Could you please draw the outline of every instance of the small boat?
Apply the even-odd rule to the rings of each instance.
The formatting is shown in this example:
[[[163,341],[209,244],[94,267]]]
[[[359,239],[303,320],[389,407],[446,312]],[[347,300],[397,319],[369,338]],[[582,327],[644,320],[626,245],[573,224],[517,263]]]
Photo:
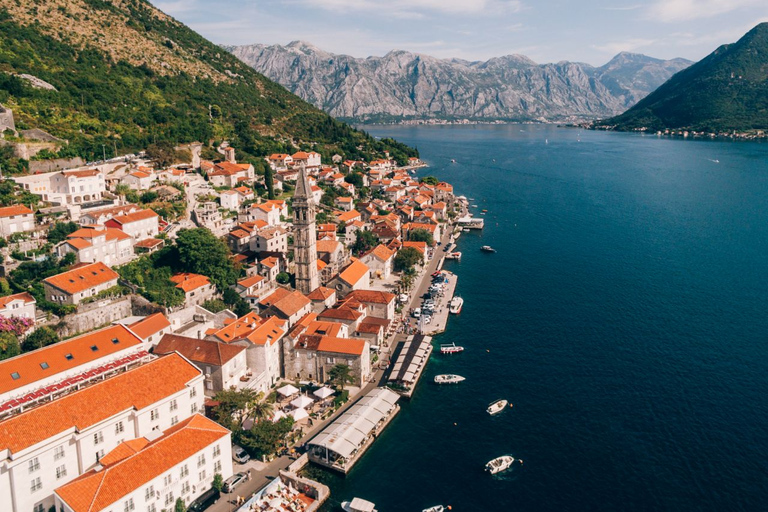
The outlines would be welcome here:
[[[487,411],[490,415],[494,415],[499,413],[503,411],[508,405],[508,401],[504,399],[500,399],[488,405]]]
[[[488,210],[486,209],[481,210],[482,213],[487,213]]]
[[[438,505],[424,509],[423,510],[422,512],[444,512],[449,509],[442,505]]]
[[[506,470],[513,464],[515,459],[509,455],[503,455],[492,460],[488,462],[485,466],[485,471],[495,474]]]
[[[451,159],[451,163],[456,163],[456,160],[455,159]]]
[[[460,252],[451,252],[453,253],[449,253],[446,257],[448,259],[459,260],[460,262],[462,255],[462,253]]]
[[[486,252],[492,253],[496,253],[497,251],[490,246],[485,245],[480,248],[481,251]]]
[[[462,232],[463,231],[464,232],[468,232],[472,231],[468,228],[463,228]]]
[[[434,377],[434,382],[438,384],[455,384],[467,380],[463,377],[458,375],[452,374],[441,374]]]
[[[443,354],[452,354],[462,352],[464,351],[464,347],[455,345],[455,342],[450,344],[440,344],[440,352]]]
[[[357,497],[350,501],[346,501],[342,502],[341,507],[344,511],[349,512],[378,512],[375,508],[375,504],[366,500]]]
[[[460,296],[454,296],[450,303],[449,308],[450,313],[455,314],[459,314],[462,309],[464,301]]]

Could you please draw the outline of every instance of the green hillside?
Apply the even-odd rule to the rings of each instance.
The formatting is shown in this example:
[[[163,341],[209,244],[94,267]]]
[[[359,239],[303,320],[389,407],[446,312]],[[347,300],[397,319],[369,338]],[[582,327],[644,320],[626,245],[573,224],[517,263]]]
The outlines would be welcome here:
[[[102,155],[102,145],[122,153],[145,149],[150,143],[228,140],[239,150],[238,159],[254,158],[278,151],[293,152],[297,146],[308,150],[311,142],[319,143],[313,148],[325,157],[337,152],[348,158],[374,158],[389,149],[393,157],[404,161],[416,151],[393,141],[378,141],[332,118],[285,90],[144,0],[37,0],[33,3],[13,0],[0,7],[0,103],[13,109],[18,129],[40,128],[71,143],[59,155],[79,155],[90,161]],[[30,74],[51,84],[56,91],[36,88],[16,74]]]
[[[644,130],[684,129],[707,132],[744,131],[768,129],[768,23],[761,23],[735,43],[722,46],[701,61],[678,73],[652,93],[622,115],[595,123],[595,127],[622,130]]]

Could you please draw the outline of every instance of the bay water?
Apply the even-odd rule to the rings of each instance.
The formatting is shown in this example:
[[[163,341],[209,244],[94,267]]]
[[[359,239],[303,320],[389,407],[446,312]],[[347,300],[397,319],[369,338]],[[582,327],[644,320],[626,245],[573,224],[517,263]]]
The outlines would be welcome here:
[[[584,131],[546,126],[470,126],[366,127],[372,134],[416,145],[430,168],[421,171],[452,183],[456,193],[470,197],[475,215],[487,208],[483,232],[463,233],[457,245],[464,259],[445,266],[459,275],[458,292],[466,301],[462,313],[450,319],[447,332],[434,341],[466,346],[466,352],[448,357],[434,353],[412,401],[402,401],[402,411],[346,478],[315,468],[310,474],[332,487],[331,510],[355,495],[375,502],[379,511],[418,511],[435,504],[451,505],[454,511],[505,510],[767,510],[768,501],[768,144],[680,140],[641,135]],[[485,462],[504,453],[525,461],[494,477],[482,472]],[[468,380],[456,386],[436,386],[430,381],[437,373],[458,373]],[[515,406],[492,418],[484,409],[497,398],[506,398]],[[479,252],[482,244],[497,248],[495,255]]]

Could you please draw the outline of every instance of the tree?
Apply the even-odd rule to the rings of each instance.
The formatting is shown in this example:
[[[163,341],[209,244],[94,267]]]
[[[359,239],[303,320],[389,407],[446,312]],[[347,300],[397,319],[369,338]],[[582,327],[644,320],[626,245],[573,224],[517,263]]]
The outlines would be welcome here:
[[[10,332],[0,332],[0,360],[11,358],[21,353],[20,345],[17,336]]]
[[[224,290],[235,283],[238,277],[238,272],[230,258],[230,252],[226,244],[204,227],[179,231],[176,243],[178,254],[178,262],[184,271],[201,274],[208,277],[217,285],[219,289]]]
[[[215,395],[214,399],[220,403],[214,409],[214,413],[217,422],[236,433],[242,431],[242,426],[245,419],[249,417],[251,409],[258,399],[258,393],[251,389],[245,388],[240,390],[232,389],[220,391]]]
[[[395,271],[403,271],[408,269],[412,269],[414,265],[419,264],[423,262],[423,256],[420,250],[413,247],[407,247],[400,249],[395,257],[394,264]]]
[[[361,229],[356,232],[356,239],[352,247],[353,254],[359,255],[369,251],[379,244],[379,239],[373,232]]]
[[[254,422],[258,422],[262,420],[268,419],[272,414],[274,408],[273,404],[266,401],[260,401],[252,405],[251,412],[251,416]]]
[[[271,455],[277,452],[283,444],[287,435],[291,432],[294,421],[292,417],[285,417],[276,422],[266,421],[255,423],[250,430],[243,432],[241,444],[245,449],[259,457]]]
[[[24,352],[28,352],[34,350],[50,345],[54,344],[60,341],[58,334],[54,330],[47,326],[43,326],[38,328],[33,332],[27,336],[23,343],[22,348]]]
[[[364,186],[363,177],[361,173],[353,171],[345,177],[345,181],[355,186],[355,188],[359,190]]]
[[[227,309],[227,305],[220,299],[210,299],[212,300],[205,301],[202,305],[202,307],[212,313],[217,313]]]
[[[219,492],[219,493],[222,491],[224,482],[223,476],[219,473],[215,473],[213,479],[212,484],[212,488]]]
[[[273,171],[270,165],[265,168],[264,178],[267,194],[268,199],[274,199],[275,197],[273,178]]]
[[[177,159],[177,153],[172,143],[168,141],[163,141],[155,144],[148,145],[146,149],[146,155],[150,158],[158,163],[162,167],[166,167],[174,163]]]
[[[351,384],[355,382],[355,379],[351,372],[351,368],[347,365],[340,363],[331,368],[328,373],[330,378],[332,382],[338,386],[343,392],[345,384],[349,383]]]
[[[289,274],[285,272],[279,272],[275,279],[278,283],[284,285],[289,283],[290,281],[290,274]]]
[[[410,231],[407,238],[411,241],[417,241],[426,242],[430,246],[434,246],[434,238],[432,234],[427,230],[422,228],[418,228]]]
[[[80,226],[74,222],[57,222],[48,230],[48,241],[53,244],[56,244],[66,239],[68,235],[78,230]]]
[[[158,193],[150,190],[145,192],[141,195],[139,199],[142,204],[146,204],[151,203],[157,200],[158,198]]]
[[[174,508],[174,512],[186,512],[186,506],[183,499],[180,497],[176,500]]]
[[[439,182],[438,178],[437,178],[433,176],[425,176],[420,179],[420,182],[428,185],[432,185],[433,186],[438,184]]]

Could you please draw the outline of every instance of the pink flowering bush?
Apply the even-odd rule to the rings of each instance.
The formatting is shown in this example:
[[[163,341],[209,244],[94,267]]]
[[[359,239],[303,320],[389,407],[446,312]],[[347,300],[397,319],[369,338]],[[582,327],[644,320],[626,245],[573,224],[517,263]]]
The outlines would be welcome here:
[[[9,332],[19,336],[23,335],[33,324],[33,320],[31,319],[19,317],[0,317],[0,332]]]

